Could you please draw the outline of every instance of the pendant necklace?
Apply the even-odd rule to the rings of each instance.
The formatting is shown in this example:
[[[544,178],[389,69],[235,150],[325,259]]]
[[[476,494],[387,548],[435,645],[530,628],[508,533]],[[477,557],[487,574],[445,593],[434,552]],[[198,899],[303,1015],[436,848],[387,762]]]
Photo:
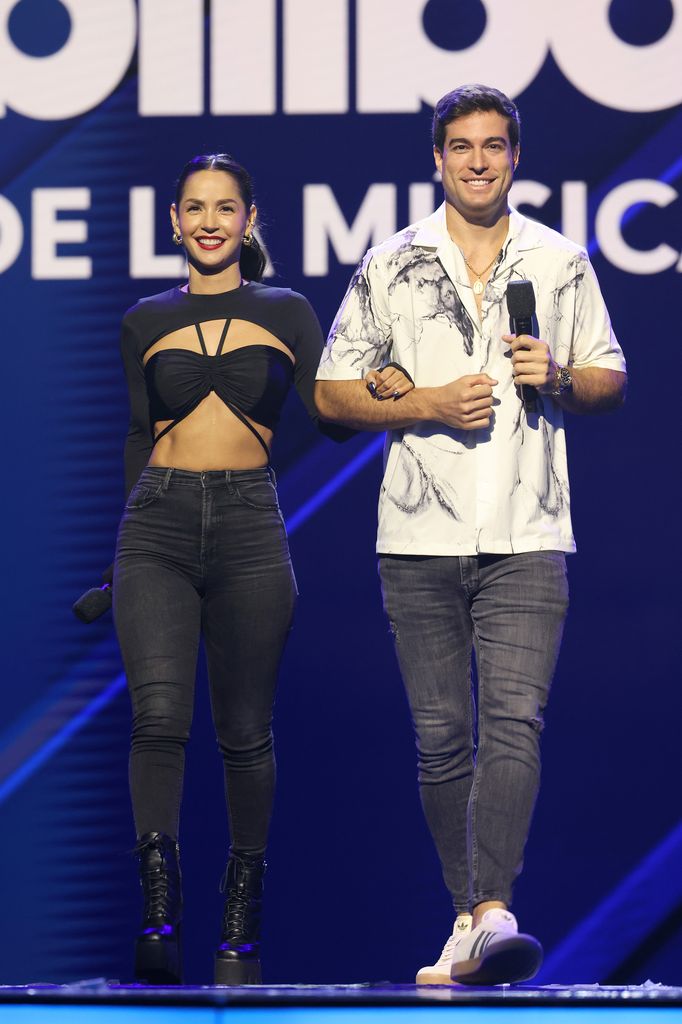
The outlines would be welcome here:
[[[493,257],[489,264],[479,272],[474,269],[469,262],[462,251],[462,256],[467,267],[476,278],[476,280],[473,285],[473,291],[476,295],[480,295],[484,291],[484,286],[481,278],[492,266],[498,258],[502,250],[501,247]]]

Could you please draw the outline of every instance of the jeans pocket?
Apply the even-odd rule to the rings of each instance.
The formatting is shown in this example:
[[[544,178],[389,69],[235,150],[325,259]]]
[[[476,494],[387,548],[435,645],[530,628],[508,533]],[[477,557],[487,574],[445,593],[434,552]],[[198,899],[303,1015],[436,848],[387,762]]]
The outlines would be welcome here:
[[[145,508],[160,498],[163,492],[163,482],[151,486],[142,482],[138,482],[134,487],[129,496],[125,506],[126,510],[133,510]]]
[[[279,510],[277,492],[274,483],[268,478],[264,477],[251,480],[240,480],[239,483],[232,482],[235,496],[247,507],[255,510],[266,511],[272,511]]]

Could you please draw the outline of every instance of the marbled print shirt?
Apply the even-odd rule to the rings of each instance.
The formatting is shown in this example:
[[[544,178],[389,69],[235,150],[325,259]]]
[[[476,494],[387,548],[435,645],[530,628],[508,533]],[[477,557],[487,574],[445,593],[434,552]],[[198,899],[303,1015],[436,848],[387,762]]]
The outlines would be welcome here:
[[[509,232],[483,296],[480,320],[462,254],[447,234],[444,205],[430,217],[410,226],[369,251],[356,271],[331,330],[317,376],[323,380],[355,379],[393,359],[407,369],[418,387],[437,386],[466,375],[484,372],[496,379],[494,416],[488,429],[470,432],[427,421],[386,435],[384,476],[379,497],[378,552],[411,555],[464,555],[548,550],[575,551],[569,505],[569,488],[562,410],[550,396],[539,395],[537,413],[526,413],[513,383],[509,347],[500,337],[510,331],[505,295],[508,282],[525,278],[533,282],[540,338],[549,343],[555,361],[565,366],[626,369],[587,252],[564,237],[511,209]]]

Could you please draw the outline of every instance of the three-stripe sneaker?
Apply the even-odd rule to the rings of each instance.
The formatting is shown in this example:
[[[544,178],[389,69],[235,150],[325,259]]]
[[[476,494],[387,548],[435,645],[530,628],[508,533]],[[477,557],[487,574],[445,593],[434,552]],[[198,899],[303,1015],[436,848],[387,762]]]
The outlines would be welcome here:
[[[417,974],[416,985],[427,985],[452,984],[450,972],[455,944],[470,933],[472,924],[472,916],[468,914],[459,914],[455,922],[452,933],[447,939],[438,961],[433,965],[421,968]]]
[[[479,924],[452,946],[452,955],[450,974],[452,981],[462,984],[479,985],[493,985],[514,983],[531,979],[537,972],[542,962],[543,952],[540,943],[532,936],[519,933],[515,916],[502,908],[493,908],[484,914]]]

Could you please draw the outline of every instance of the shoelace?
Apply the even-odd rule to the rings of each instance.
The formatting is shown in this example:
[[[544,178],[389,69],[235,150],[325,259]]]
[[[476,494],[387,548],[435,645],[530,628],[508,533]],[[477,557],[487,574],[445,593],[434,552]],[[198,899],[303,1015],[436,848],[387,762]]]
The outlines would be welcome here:
[[[227,940],[240,938],[244,933],[246,926],[246,919],[250,904],[250,897],[244,890],[244,885],[234,885],[228,888],[228,871],[226,870],[220,885],[220,891],[228,896],[223,921],[223,930]]]
[[[172,901],[172,892],[176,880],[170,876],[162,846],[154,844],[155,849],[159,856],[161,863],[156,867],[149,868],[143,872],[141,879],[145,896],[146,911],[145,916],[147,920],[159,917],[165,918],[169,915]],[[135,849],[136,853],[140,854],[144,847],[138,844]]]
[[[445,962],[449,963],[452,957],[452,953],[454,945],[461,936],[453,933],[447,939],[440,956],[437,965]]]
[[[228,895],[228,903],[226,907],[224,918],[224,932],[227,939],[239,938],[244,935],[246,928],[246,919],[249,908],[249,899],[235,892]]]
[[[231,857],[220,884],[220,891],[225,894],[227,898],[223,920],[223,936],[225,941],[239,943],[245,941],[248,931],[253,930],[254,923],[251,919],[252,915],[258,912],[259,900],[259,895],[251,892],[249,875],[251,870],[262,873],[265,869],[265,864],[250,864],[235,857]],[[230,865],[236,859],[244,868],[247,877],[241,877],[230,882]]]
[[[148,872],[145,876],[144,882],[148,901],[148,917],[167,917],[170,907],[170,897],[168,879],[166,875],[159,869],[154,869],[153,872]]]

